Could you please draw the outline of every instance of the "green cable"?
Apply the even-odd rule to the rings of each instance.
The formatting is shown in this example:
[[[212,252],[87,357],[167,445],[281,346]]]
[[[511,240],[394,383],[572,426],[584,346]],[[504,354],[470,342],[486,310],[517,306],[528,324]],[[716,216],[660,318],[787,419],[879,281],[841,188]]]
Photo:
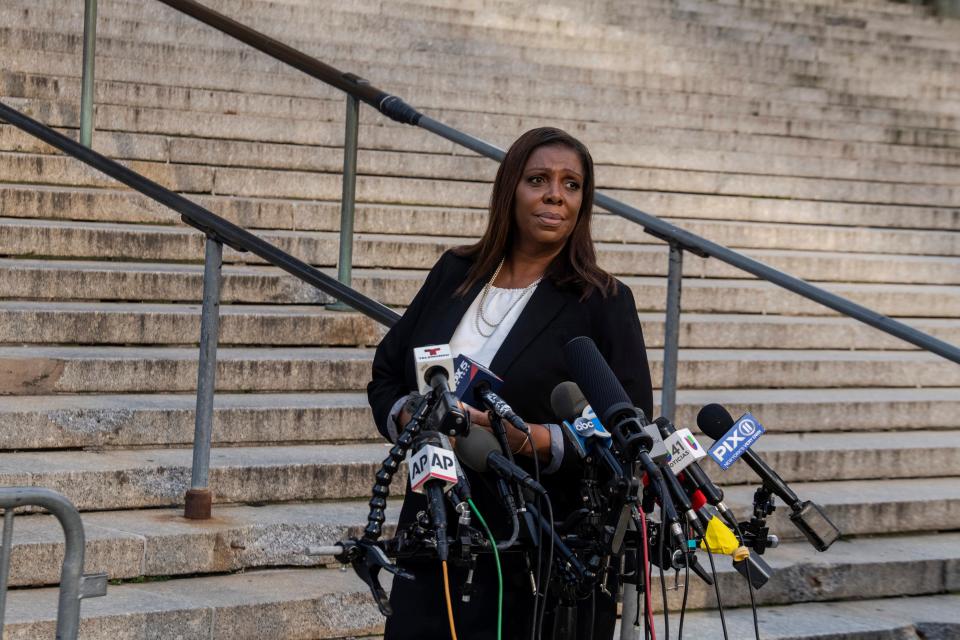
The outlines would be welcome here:
[[[468,498],[467,502],[485,530],[492,546],[498,577],[498,607],[497,630],[497,640],[501,640],[502,635],[503,584],[503,580],[497,544],[492,533],[483,517],[472,500]]]

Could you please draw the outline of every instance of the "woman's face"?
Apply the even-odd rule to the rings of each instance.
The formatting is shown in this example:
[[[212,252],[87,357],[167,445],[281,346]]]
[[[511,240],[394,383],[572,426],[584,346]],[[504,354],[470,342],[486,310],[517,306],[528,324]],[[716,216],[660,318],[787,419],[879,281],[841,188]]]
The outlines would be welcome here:
[[[575,227],[582,200],[583,176],[584,170],[579,156],[576,151],[564,145],[548,145],[536,148],[529,157],[516,189],[514,214],[517,227],[516,248],[529,252],[559,251]]]

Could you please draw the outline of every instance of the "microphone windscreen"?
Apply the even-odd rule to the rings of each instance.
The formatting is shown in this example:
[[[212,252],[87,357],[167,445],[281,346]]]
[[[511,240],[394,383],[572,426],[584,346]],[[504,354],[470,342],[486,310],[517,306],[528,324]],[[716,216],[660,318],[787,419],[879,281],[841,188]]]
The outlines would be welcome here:
[[[690,496],[691,505],[694,511],[699,511],[707,502],[706,498],[702,492],[698,488]]]
[[[582,335],[569,341],[564,347],[565,360],[569,371],[596,414],[606,426],[611,423],[610,409],[633,405],[619,381],[591,339]]]
[[[588,403],[583,393],[575,382],[569,381],[564,381],[557,385],[551,392],[550,401],[554,416],[561,420],[571,422],[581,415]]]
[[[494,435],[482,428],[474,426],[466,436],[457,436],[454,448],[457,455],[466,466],[478,472],[485,472],[487,468],[487,459],[490,453],[500,451],[499,443]]]
[[[714,403],[704,406],[699,412],[697,418],[697,424],[700,430],[706,435],[714,440],[722,438],[733,425],[734,420],[728,411],[721,405]]]

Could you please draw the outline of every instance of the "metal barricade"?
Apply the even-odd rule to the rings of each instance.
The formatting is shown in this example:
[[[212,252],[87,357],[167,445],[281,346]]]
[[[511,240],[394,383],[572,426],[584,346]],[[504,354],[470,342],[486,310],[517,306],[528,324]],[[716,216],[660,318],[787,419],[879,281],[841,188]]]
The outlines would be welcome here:
[[[107,590],[107,573],[83,575],[85,547],[85,536],[81,519],[77,510],[67,498],[51,490],[39,488],[24,487],[20,488],[0,488],[0,506],[4,511],[2,546],[0,550],[0,637],[4,625],[13,536],[14,509],[23,506],[38,506],[44,508],[56,517],[64,531],[65,539],[64,559],[61,574],[57,616],[56,635],[57,640],[74,640],[78,636],[80,613],[80,600],[87,598],[103,596]]]

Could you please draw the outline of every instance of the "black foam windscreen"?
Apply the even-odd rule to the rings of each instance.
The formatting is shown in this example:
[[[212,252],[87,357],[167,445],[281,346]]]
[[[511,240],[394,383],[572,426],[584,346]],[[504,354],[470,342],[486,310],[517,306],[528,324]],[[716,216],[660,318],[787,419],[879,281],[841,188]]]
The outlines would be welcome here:
[[[625,390],[592,340],[584,335],[570,340],[564,347],[565,360],[569,371],[596,414],[605,426],[611,423],[611,413],[626,405],[632,407],[633,405]]]
[[[557,385],[553,390],[551,394],[550,401],[554,416],[561,420],[569,421],[571,422],[581,415],[585,407],[589,404],[580,388],[575,382],[569,381],[564,381]]]
[[[495,436],[481,427],[474,426],[466,436],[458,436],[455,441],[454,450],[464,465],[478,472],[485,472],[488,466],[487,459],[491,452],[500,452],[500,446]]]
[[[734,420],[728,411],[721,405],[713,403],[705,406],[699,411],[697,418],[697,424],[700,430],[706,435],[714,440],[721,439],[734,424]]]

